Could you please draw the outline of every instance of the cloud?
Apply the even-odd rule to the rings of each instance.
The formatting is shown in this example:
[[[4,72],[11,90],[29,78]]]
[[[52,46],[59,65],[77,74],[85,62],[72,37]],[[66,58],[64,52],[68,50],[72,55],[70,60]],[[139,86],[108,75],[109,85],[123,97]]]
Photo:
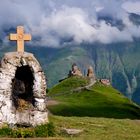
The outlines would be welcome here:
[[[130,21],[128,12],[132,12],[133,8],[133,13],[137,13],[139,7],[137,5],[136,10],[131,0],[89,0],[85,1],[77,0],[63,0],[65,1],[59,0],[29,0],[31,1],[26,0],[22,1],[23,0],[4,0],[0,5],[0,36],[4,41],[4,38],[7,34],[6,30],[10,29],[19,25],[24,25],[27,32],[31,32],[33,37],[32,44],[38,46],[60,47],[72,43],[76,44],[87,43],[92,43],[99,42],[105,44],[114,43],[119,42],[132,41],[134,37],[140,37],[140,27],[135,25]],[[135,1],[136,5],[139,2]],[[107,20],[109,16],[109,21]]]
[[[127,1],[129,2],[125,2],[122,6],[127,12],[139,14],[140,16],[140,1]]]

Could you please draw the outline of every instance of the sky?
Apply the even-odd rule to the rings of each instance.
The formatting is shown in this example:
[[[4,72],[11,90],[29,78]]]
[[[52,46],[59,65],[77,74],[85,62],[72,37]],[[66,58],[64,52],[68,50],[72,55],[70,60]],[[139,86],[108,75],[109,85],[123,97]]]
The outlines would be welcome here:
[[[84,1],[80,0],[5,0],[0,3],[0,39],[2,39],[5,44],[8,43],[7,36],[8,30],[12,28],[16,28],[16,26],[20,25],[24,26],[27,33],[31,33],[33,39],[31,43],[36,46],[47,46],[57,48],[64,46],[68,44],[75,44],[90,43],[92,44],[97,42],[105,44],[120,42],[132,42],[136,36],[136,38],[140,38],[140,26],[136,25],[135,26],[129,18],[129,14],[132,13],[140,15],[140,0],[88,0]],[[107,17],[112,20],[112,23],[106,21]]]

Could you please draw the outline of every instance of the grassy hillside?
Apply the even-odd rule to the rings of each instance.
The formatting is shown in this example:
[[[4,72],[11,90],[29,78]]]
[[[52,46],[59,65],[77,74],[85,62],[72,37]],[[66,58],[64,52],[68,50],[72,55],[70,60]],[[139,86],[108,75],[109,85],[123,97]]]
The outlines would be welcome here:
[[[70,139],[70,136],[67,135],[61,132],[63,128],[71,128],[80,129],[84,131],[77,136],[72,136],[71,135],[71,139],[82,140],[86,139],[89,140],[95,139],[102,140],[116,140],[120,139],[127,140],[140,140],[140,126],[139,128],[140,120],[140,108],[123,95],[117,90],[110,86],[106,86],[98,82],[93,86],[89,89],[84,89],[80,90],[80,87],[84,87],[89,83],[88,79],[84,78],[76,77],[72,77],[63,81],[48,91],[48,95],[50,100],[55,102],[55,104],[48,104],[48,108],[53,115],[50,115],[50,121],[52,121],[56,127],[57,133],[57,138],[61,137],[65,139]]]
[[[101,84],[102,83],[96,83],[91,89],[87,89],[81,90],[77,92],[73,91],[78,87],[82,87],[87,84],[88,84],[88,80],[86,80],[83,78],[76,77],[72,77],[72,78],[67,79],[62,82],[54,87],[49,91],[48,96],[55,100],[59,102],[57,105],[49,106],[48,107],[51,112],[56,115],[65,116],[85,116],[96,117],[117,118],[129,118],[133,119],[140,118],[140,108],[133,103],[116,90],[110,86],[106,86]]]
[[[140,122],[139,120],[121,119],[106,118],[90,117],[71,117],[55,116],[51,116],[50,119],[50,121],[52,121],[56,127],[57,133],[58,134],[56,139],[60,139],[59,138],[63,140],[100,140],[140,140]],[[77,136],[69,136],[62,133],[62,128],[74,128],[83,130],[83,133],[82,133]]]

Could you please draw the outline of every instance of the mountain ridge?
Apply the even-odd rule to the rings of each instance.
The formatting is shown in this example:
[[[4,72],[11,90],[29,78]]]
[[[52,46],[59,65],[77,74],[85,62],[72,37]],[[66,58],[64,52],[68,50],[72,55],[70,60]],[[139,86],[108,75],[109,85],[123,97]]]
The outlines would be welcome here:
[[[139,57],[140,49],[140,43],[137,41],[133,43],[124,43],[108,45],[97,44],[91,45],[86,45],[86,44],[78,46],[78,45],[74,46],[74,45],[58,49],[49,48],[41,47],[26,47],[26,51],[33,53],[37,58],[40,62],[42,67],[46,74],[48,87],[51,87],[57,83],[60,79],[64,79],[68,75],[69,71],[70,70],[73,63],[76,63],[82,71],[82,72],[84,76],[89,65],[92,65],[94,69],[96,77],[100,79],[105,78],[110,79],[110,82],[111,80],[113,86],[119,90],[125,95],[136,102],[136,103],[140,103],[140,94],[139,96],[140,90],[140,61],[139,63],[140,55]],[[4,53],[8,51],[14,51],[16,47],[3,47],[0,54],[1,58]]]

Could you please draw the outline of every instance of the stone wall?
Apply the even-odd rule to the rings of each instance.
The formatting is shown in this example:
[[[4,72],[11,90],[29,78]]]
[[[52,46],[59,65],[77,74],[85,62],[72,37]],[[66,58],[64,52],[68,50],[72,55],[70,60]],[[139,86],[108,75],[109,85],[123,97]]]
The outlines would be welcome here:
[[[48,122],[48,113],[46,109],[46,79],[41,67],[39,63],[31,53],[24,52],[24,53],[15,52],[11,52],[5,54],[1,62],[0,73],[0,123],[16,124],[23,125],[30,125],[34,126],[40,124]],[[33,85],[32,89],[33,91],[34,104],[30,107],[27,109],[20,110],[16,109],[14,105],[13,104],[12,91],[13,93],[12,86],[12,80],[14,79],[17,68],[23,66],[29,66],[32,72],[34,78]]]

